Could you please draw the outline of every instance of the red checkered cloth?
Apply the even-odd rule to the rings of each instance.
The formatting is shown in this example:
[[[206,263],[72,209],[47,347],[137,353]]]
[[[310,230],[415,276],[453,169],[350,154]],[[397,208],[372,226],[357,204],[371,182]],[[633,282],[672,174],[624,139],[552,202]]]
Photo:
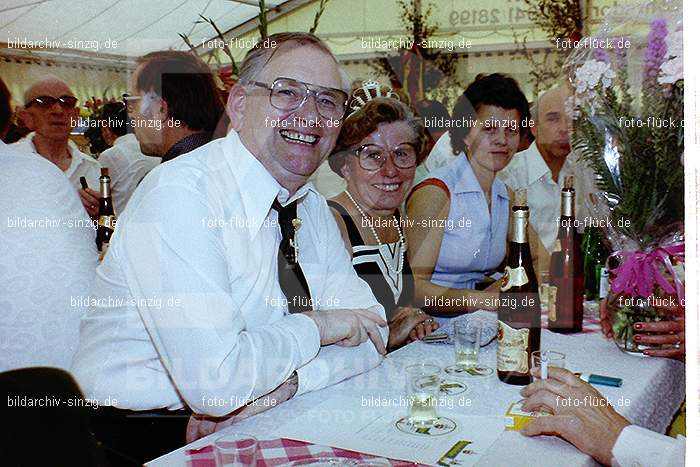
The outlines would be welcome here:
[[[351,451],[323,446],[281,438],[283,439],[263,440],[259,441],[257,457],[257,467],[284,465],[294,461],[327,457],[339,457],[357,460],[370,460],[378,457]],[[187,465],[191,467],[215,467],[214,447],[210,445],[199,449],[190,449],[186,451]],[[422,465],[414,463],[389,459],[390,465],[405,467]]]

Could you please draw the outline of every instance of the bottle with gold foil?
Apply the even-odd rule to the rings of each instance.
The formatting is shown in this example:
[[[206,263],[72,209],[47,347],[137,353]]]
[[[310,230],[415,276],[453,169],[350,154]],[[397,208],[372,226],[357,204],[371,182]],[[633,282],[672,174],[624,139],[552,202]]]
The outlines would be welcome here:
[[[501,282],[498,312],[497,355],[497,371],[499,379],[508,384],[525,385],[531,382],[530,371],[532,352],[540,349],[540,328],[541,312],[537,279],[534,269],[527,234],[529,214],[526,189],[516,191],[516,199],[511,214],[511,236],[504,277]]]
[[[100,192],[98,222],[96,241],[97,247],[101,259],[107,251],[112,234],[114,230],[116,219],[113,207],[111,195],[111,181],[108,168],[102,168],[100,179]]]
[[[575,198],[574,181],[573,176],[567,176],[561,194],[561,211],[558,234],[551,257],[550,266],[550,278],[548,314],[548,327],[552,332],[567,333],[573,333],[582,331],[584,286],[583,263],[580,235],[576,231],[574,205]]]

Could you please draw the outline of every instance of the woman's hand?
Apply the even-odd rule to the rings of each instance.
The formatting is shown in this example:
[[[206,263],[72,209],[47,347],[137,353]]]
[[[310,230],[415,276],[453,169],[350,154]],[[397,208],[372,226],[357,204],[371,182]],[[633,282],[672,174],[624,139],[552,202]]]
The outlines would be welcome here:
[[[423,340],[427,336],[440,327],[434,320],[430,319],[420,323],[413,328],[409,334],[409,341]]]
[[[636,343],[657,345],[666,345],[670,346],[666,348],[652,349],[644,350],[644,354],[649,356],[673,358],[679,360],[684,360],[685,356],[685,323],[684,318],[672,321],[650,322],[639,322],[634,324],[634,340]],[[656,333],[650,335],[637,333]]]
[[[423,337],[438,327],[430,315],[417,308],[400,306],[396,308],[392,318],[389,322],[389,330],[390,328],[388,347],[395,348],[400,346],[410,339],[412,341],[417,339],[409,337],[412,335],[418,336],[419,331]]]

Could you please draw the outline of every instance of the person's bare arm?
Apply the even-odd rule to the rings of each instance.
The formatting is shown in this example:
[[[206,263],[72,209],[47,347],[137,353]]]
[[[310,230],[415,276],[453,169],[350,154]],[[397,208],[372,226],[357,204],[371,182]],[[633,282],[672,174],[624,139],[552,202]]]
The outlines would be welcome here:
[[[493,303],[498,293],[478,291],[471,289],[463,289],[444,287],[431,282],[439,254],[444,232],[442,228],[432,226],[441,223],[434,220],[446,220],[448,216],[450,207],[450,200],[447,194],[441,188],[431,185],[427,185],[416,190],[409,200],[407,206],[408,218],[412,220],[407,223],[406,236],[408,247],[408,258],[412,268],[415,281],[416,296],[416,303],[426,310],[443,314],[458,314],[479,309],[495,309],[486,305],[486,299],[490,298]],[[459,304],[455,306],[429,306],[435,297],[444,297]],[[470,303],[476,303],[469,307]],[[427,225],[432,227],[421,227]]]
[[[254,415],[261,413],[290,399],[295,395],[297,388],[298,381],[297,374],[293,373],[288,379],[273,391],[241,407],[230,414],[222,417],[213,417],[197,414],[192,415],[189,420],[186,431],[186,443],[190,443],[200,438],[208,435]]]

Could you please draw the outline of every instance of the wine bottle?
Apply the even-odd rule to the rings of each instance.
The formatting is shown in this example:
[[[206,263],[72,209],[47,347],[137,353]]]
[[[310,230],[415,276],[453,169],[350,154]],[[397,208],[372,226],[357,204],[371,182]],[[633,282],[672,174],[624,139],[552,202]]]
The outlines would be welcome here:
[[[576,230],[574,206],[575,194],[573,176],[567,176],[561,194],[561,211],[558,234],[551,257],[550,266],[550,273],[548,327],[552,332],[567,333],[582,332],[584,283],[583,272],[583,263],[580,237]]]
[[[109,170],[108,168],[102,168],[100,179],[100,192],[98,222],[96,241],[98,251],[103,256],[107,249],[115,226],[115,215],[112,203]]]
[[[584,295],[587,300],[594,300],[598,299],[598,295],[601,269],[605,267],[605,262],[606,254],[599,229],[593,226],[587,226],[584,232],[584,237],[582,243],[583,264],[584,272]]]
[[[538,289],[537,277],[535,273],[527,237],[527,228],[529,216],[526,191],[522,189],[516,192],[516,198],[511,215],[511,237],[504,276],[501,283],[498,312],[497,353],[497,371],[499,379],[508,384],[527,385],[530,381],[531,354],[540,348],[540,330],[541,310]]]

